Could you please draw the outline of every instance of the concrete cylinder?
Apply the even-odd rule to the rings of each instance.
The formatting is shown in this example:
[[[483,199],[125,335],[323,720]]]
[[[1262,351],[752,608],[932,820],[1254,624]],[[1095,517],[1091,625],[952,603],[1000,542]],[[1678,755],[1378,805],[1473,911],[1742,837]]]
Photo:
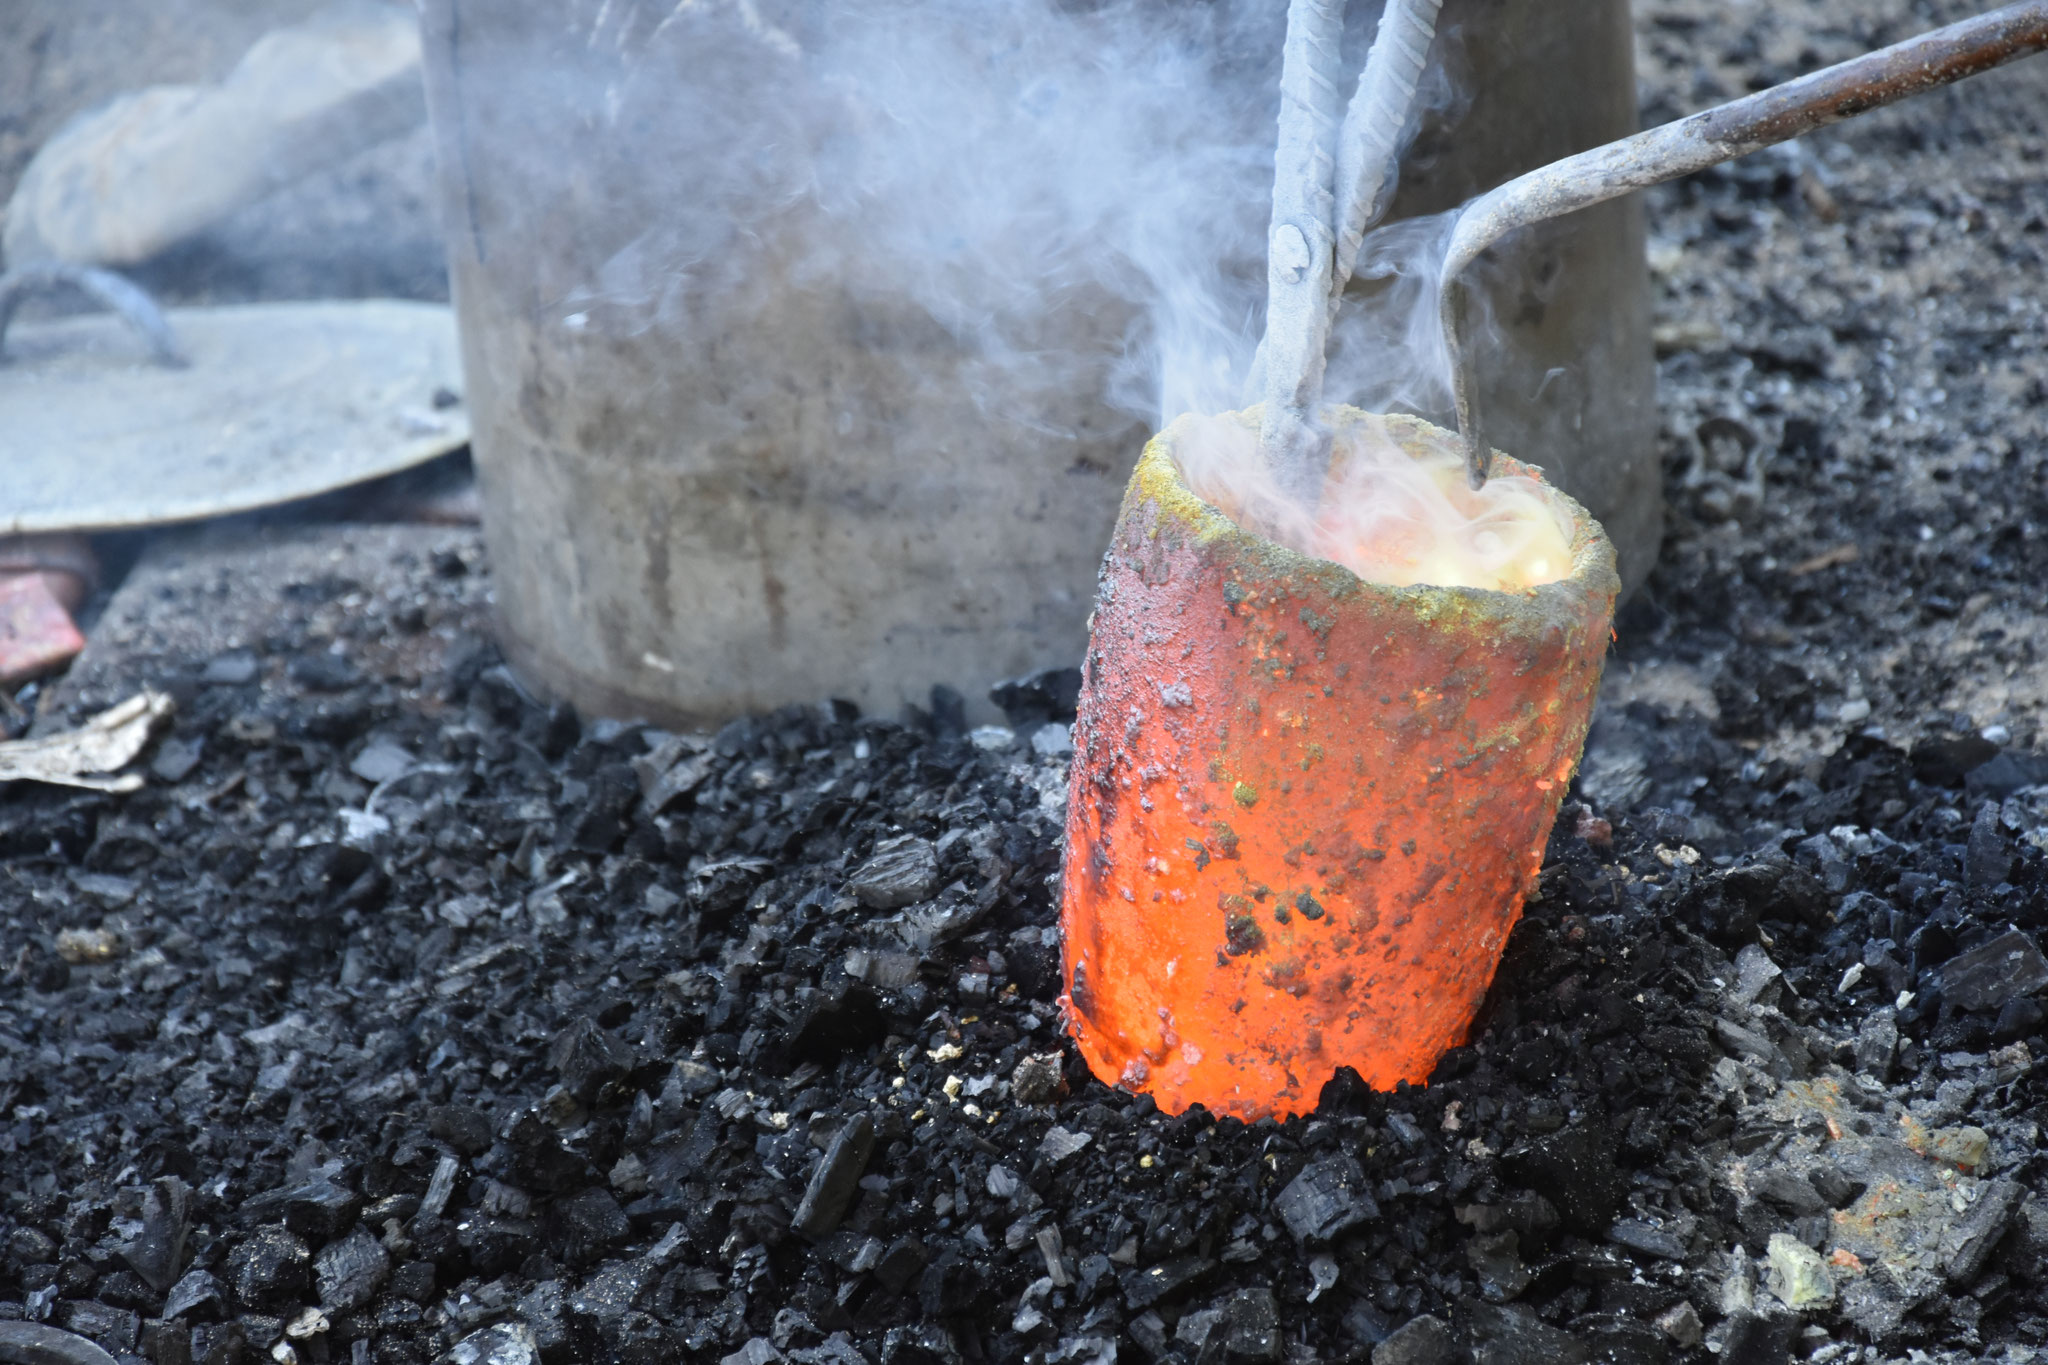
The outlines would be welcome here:
[[[834,222],[803,197],[805,160],[842,131],[788,115],[774,166],[757,154],[683,158],[690,119],[740,103],[785,116],[761,91],[789,74],[775,63],[774,6],[697,7],[734,17],[726,35],[695,39],[682,69],[643,64],[660,15],[625,6],[593,10],[619,32],[578,26],[565,7],[531,0],[425,0],[427,83],[502,643],[513,666],[534,687],[591,712],[696,724],[834,695],[886,713],[946,682],[984,719],[990,682],[1081,658],[1097,568],[1148,425],[1107,401],[1108,379],[1129,344],[1131,306],[1079,285],[1005,347],[1043,362],[1021,382],[1014,362],[996,370],[965,329],[851,258],[827,273]],[[1654,553],[1657,493],[1640,223],[1632,206],[1612,206],[1530,246],[1530,270],[1551,272],[1510,338],[1548,349],[1506,373],[1501,446],[1532,460],[1608,520],[1632,583]],[[1480,96],[1443,131],[1427,130],[1397,212],[1422,212],[1518,170],[1634,129],[1626,0],[1449,0]],[[1555,25],[1545,89],[1503,101],[1491,86],[1534,57],[1477,34],[1496,21],[1522,35]],[[1533,403],[1511,402],[1529,367],[1603,376],[1600,383],[1551,381]],[[754,206],[726,217],[700,209],[713,201]],[[656,279],[635,262],[687,264]]]

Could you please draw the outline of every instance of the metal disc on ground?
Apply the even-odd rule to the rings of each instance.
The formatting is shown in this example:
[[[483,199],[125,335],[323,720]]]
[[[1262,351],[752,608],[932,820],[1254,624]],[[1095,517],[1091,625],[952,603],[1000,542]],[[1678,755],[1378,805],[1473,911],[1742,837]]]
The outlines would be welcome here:
[[[447,306],[390,300],[282,303],[170,310],[166,316],[189,365],[174,369],[152,361],[143,342],[118,317],[102,313],[8,328],[0,361],[0,468],[7,471],[7,492],[0,500],[0,533],[128,527],[217,516],[300,499],[399,471],[456,449],[470,438],[466,411],[451,400],[462,388],[455,320]]]

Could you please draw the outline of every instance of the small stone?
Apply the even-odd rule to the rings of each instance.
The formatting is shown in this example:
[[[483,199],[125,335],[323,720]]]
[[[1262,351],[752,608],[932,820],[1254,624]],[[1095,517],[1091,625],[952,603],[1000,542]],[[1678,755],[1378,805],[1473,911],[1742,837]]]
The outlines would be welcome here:
[[[73,928],[59,931],[55,939],[55,947],[59,956],[65,963],[73,965],[96,965],[110,961],[120,955],[122,945],[115,935],[102,928],[84,929]]]
[[[1358,1162],[1348,1155],[1341,1154],[1318,1160],[1305,1167],[1278,1195],[1273,1206],[1298,1242],[1326,1242],[1349,1229],[1379,1216],[1379,1209],[1367,1191],[1367,1182]]]
[[[989,725],[975,728],[969,732],[969,740],[978,750],[997,753],[1006,752],[1015,747],[1017,740],[1015,732],[1008,727]]]
[[[2014,928],[1987,943],[1950,959],[1941,969],[1943,997],[1958,1009],[1973,1011],[1997,1011],[2014,998],[2032,995],[2048,986],[2048,962],[2030,936]]]
[[[866,861],[849,878],[845,889],[864,905],[874,910],[895,910],[927,899],[938,884],[939,868],[935,846],[930,841],[914,835],[904,834],[880,841]]]
[[[1681,1301],[1655,1318],[1655,1326],[1683,1351],[1697,1348],[1704,1339],[1703,1325],[1697,1311],[1689,1301]]]
[[[349,771],[364,782],[373,786],[398,779],[411,771],[416,761],[411,753],[399,745],[383,740],[372,740],[350,762]]]
[[[1061,1056],[1056,1053],[1029,1054],[1019,1062],[1012,1075],[1011,1090],[1013,1096],[1020,1104],[1035,1105],[1051,1103],[1067,1092]]]
[[[1371,1358],[1372,1365],[1450,1365],[1457,1355],[1457,1347],[1447,1324],[1432,1315],[1423,1315],[1409,1320],[1374,1347]]]
[[[160,744],[150,764],[152,774],[164,783],[174,785],[184,780],[198,765],[203,754],[203,739],[174,737],[165,740]]]
[[[1797,1312],[1833,1304],[1835,1294],[1833,1279],[1823,1258],[1813,1249],[1789,1234],[1773,1233],[1767,1244],[1765,1263],[1765,1284],[1772,1294],[1787,1307]]]
[[[848,1120],[836,1133],[814,1170],[791,1223],[792,1229],[811,1241],[819,1241],[836,1228],[845,1215],[872,1153],[875,1141],[875,1126],[871,1117],[862,1113]]]

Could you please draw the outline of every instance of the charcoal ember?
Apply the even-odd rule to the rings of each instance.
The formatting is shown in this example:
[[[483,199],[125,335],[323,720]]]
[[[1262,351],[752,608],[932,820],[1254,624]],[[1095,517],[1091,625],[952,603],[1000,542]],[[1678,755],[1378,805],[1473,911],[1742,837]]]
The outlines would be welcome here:
[[[1825,1212],[1830,1206],[1811,1181],[1804,1176],[1783,1167],[1771,1167],[1754,1178],[1750,1187],[1757,1196],[1785,1213],[1795,1216]]]
[[[226,1262],[228,1282],[239,1302],[253,1309],[298,1302],[308,1288],[312,1254],[305,1241],[286,1226],[266,1225],[258,1227],[242,1244],[231,1251]]]
[[[216,1320],[223,1311],[225,1292],[216,1277],[204,1269],[193,1269],[182,1276],[170,1289],[163,1305],[162,1316],[167,1319],[189,1318],[194,1321]]]
[[[441,1359],[447,1365],[539,1365],[541,1358],[539,1347],[532,1330],[521,1322],[500,1322],[464,1337],[453,1345]]]
[[[327,1309],[345,1311],[367,1305],[389,1276],[390,1256],[384,1245],[365,1228],[358,1226],[346,1236],[322,1248],[314,1260],[315,1284],[320,1304]]]
[[[939,866],[935,847],[930,840],[904,833],[878,842],[870,856],[856,869],[846,884],[846,890],[871,910],[896,910],[927,899],[938,886]]]
[[[1543,1135],[1502,1154],[1500,1166],[1507,1179],[1548,1199],[1567,1226],[1590,1235],[1601,1235],[1611,1223],[1625,1195],[1626,1183],[1616,1164],[1614,1138],[1603,1123],[1591,1121]]]
[[[596,1102],[601,1090],[624,1080],[635,1064],[634,1051],[615,1038],[592,1018],[584,1017],[576,1020],[556,1034],[549,1047],[549,1064],[560,1077],[563,1088],[581,1104],[588,1105]]]
[[[1881,1081],[1889,1077],[1899,1048],[1900,1034],[1895,1013],[1888,1008],[1871,1013],[1859,1028],[1854,1047],[1855,1057],[1858,1070]]]
[[[354,1223],[362,1205],[361,1197],[345,1187],[323,1179],[309,1182],[294,1188],[285,1195],[283,1202],[283,1216],[286,1227],[311,1243],[324,1243],[339,1236]]]
[[[1282,1190],[1273,1203],[1276,1211],[1298,1243],[1327,1242],[1344,1232],[1379,1216],[1379,1209],[1369,1193],[1366,1178],[1356,1159],[1341,1153],[1310,1163]]]
[[[139,1344],[141,1320],[136,1313],[91,1300],[62,1300],[56,1306],[54,1320],[60,1328],[91,1340],[109,1352],[133,1355]]]
[[[610,1248],[626,1240],[631,1234],[630,1223],[616,1198],[606,1189],[594,1187],[556,1201],[549,1212],[545,1230],[551,1244],[558,1249],[563,1259],[574,1266],[593,1263]]]
[[[1941,967],[1941,990],[1944,999],[1958,1010],[1996,1012],[2016,998],[2031,996],[2048,986],[2048,961],[2030,936],[2014,928],[1976,948],[1949,958]]]
[[[618,762],[605,765],[585,779],[585,790],[572,815],[564,841],[567,847],[583,853],[604,854],[616,849],[626,833],[632,810],[642,797],[640,780],[628,763]]]
[[[1070,723],[1075,719],[1081,682],[1081,670],[1077,667],[1046,669],[996,683],[989,690],[989,698],[1003,712],[1010,727],[1021,735],[1049,722]]]
[[[2013,852],[2001,828],[2001,809],[1997,802],[1986,802],[1980,809],[1973,823],[1966,846],[1966,879],[1971,891],[1985,893],[2010,880],[2014,864]]]
[[[1826,921],[1831,905],[1826,887],[1814,875],[1791,863],[1773,857],[1699,878],[1683,894],[1681,908],[1708,938],[1731,945],[1750,940],[1761,920],[1772,919],[1818,926]]]
[[[1371,1365],[1453,1365],[1463,1354],[1449,1325],[1436,1316],[1422,1315],[1411,1319],[1387,1335],[1373,1347]]]
[[[164,1293],[177,1279],[183,1260],[190,1213],[190,1190],[184,1181],[173,1175],[154,1180],[143,1196],[141,1215],[142,1228],[135,1238],[122,1246],[120,1254],[135,1273],[157,1293]]]
[[[2048,1013],[2039,1002],[2027,997],[2013,997],[2001,1006],[1992,1027],[1991,1041],[1995,1044],[2009,1044],[2040,1032],[2044,1019],[2048,1019]]]
[[[1639,1219],[1620,1219],[1608,1229],[1606,1236],[1610,1242],[1647,1255],[1671,1261],[1683,1261],[1686,1256],[1686,1244],[1670,1231]]]
[[[792,1229],[807,1240],[818,1241],[837,1228],[856,1192],[875,1145],[875,1124],[867,1114],[859,1114],[845,1122],[834,1135],[813,1172],[791,1222]]]

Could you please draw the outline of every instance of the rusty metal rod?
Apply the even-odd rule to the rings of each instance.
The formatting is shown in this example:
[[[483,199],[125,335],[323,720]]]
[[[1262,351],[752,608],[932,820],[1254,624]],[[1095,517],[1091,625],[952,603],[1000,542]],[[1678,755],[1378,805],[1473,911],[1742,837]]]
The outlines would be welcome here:
[[[1470,294],[1462,274],[1484,250],[1516,230],[1688,174],[2048,49],[2048,0],[2023,0],[1717,107],[1569,157],[1520,176],[1475,199],[1462,210],[1451,236],[1439,281],[1439,308],[1452,363],[1454,396],[1471,485],[1479,487],[1488,475],[1492,455],[1476,400],[1475,363],[1469,324]]]

